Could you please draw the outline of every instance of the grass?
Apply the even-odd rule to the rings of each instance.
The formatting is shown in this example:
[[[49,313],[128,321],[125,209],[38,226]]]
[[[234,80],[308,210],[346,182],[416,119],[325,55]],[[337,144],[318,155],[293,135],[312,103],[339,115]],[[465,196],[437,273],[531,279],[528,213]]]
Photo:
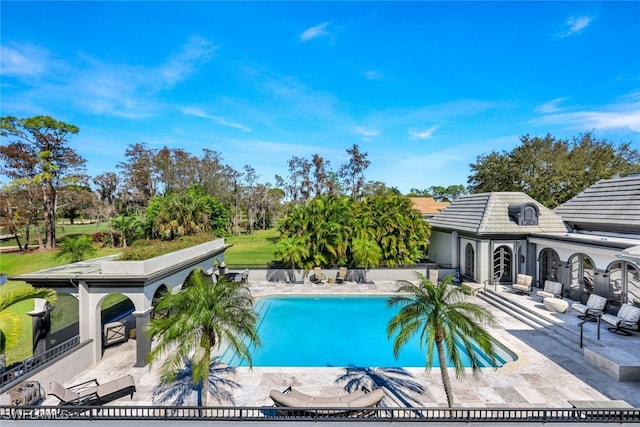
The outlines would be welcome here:
[[[253,233],[226,237],[225,242],[234,245],[225,252],[225,260],[228,265],[266,265],[273,261],[275,243],[278,233],[274,228],[267,230],[258,230]],[[64,260],[55,258],[56,251],[39,252],[33,249],[26,253],[0,253],[0,274],[11,276],[28,273],[66,264]],[[19,343],[6,353],[8,365],[26,359],[32,355],[32,335],[31,318],[25,313],[34,309],[34,301],[25,301],[10,308],[14,311],[23,314],[25,323]],[[212,236],[195,236],[177,243],[165,242],[142,242],[129,250],[133,252],[141,252],[143,259],[148,259],[161,253],[165,253],[211,240]],[[52,312],[54,329],[61,329],[78,321],[77,304],[75,297],[59,297],[58,309]],[[103,317],[107,318],[120,309],[131,304],[122,294],[109,294],[102,303]],[[91,234],[102,230],[94,224],[64,226],[64,234],[58,234],[57,239],[72,234]],[[99,248],[97,257],[123,252],[122,248],[107,248]],[[10,281],[1,287],[8,290],[14,287],[28,285],[21,281]],[[106,223],[102,228],[106,229]]]
[[[266,265],[274,260],[274,252],[276,240],[279,234],[276,229],[270,229],[266,230],[258,230],[251,234],[246,234],[235,236],[230,236],[225,238],[225,242],[234,245],[225,252],[225,262],[229,265]]]
[[[58,224],[56,227],[56,240],[58,241],[68,235],[86,234],[91,235],[97,232],[107,232],[109,225],[106,221],[101,223],[81,224],[76,224],[72,225],[68,224]],[[32,225],[30,232],[30,237],[29,248],[37,248],[38,244],[34,227]],[[0,247],[7,247],[16,246],[16,242],[15,239],[8,239],[10,240],[0,241]],[[23,228],[19,231],[20,235],[20,240],[23,245],[25,236]],[[42,237],[44,238],[44,230],[41,226]]]
[[[65,264],[68,262],[55,257],[56,251],[39,252],[35,249],[25,253],[0,253],[0,273],[12,276],[41,270]],[[7,365],[26,359],[32,355],[32,333],[31,318],[26,313],[34,309],[34,301],[24,301],[11,307],[10,310],[23,315],[24,325],[18,344],[6,352]],[[59,310],[55,310],[52,314],[58,312],[54,317],[56,330],[62,328],[77,321],[77,309],[73,307],[74,301],[62,298],[60,300]],[[20,286],[30,286],[23,281],[9,281],[1,287],[4,292]],[[96,256],[105,256],[120,252],[119,248],[100,248]]]

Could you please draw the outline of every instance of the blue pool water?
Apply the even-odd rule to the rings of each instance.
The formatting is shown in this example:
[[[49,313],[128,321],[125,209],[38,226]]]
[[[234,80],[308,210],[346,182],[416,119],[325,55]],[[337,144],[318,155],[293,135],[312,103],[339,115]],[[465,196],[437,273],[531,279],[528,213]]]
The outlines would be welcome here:
[[[261,316],[258,332],[263,344],[261,348],[251,350],[254,367],[425,367],[425,353],[420,349],[418,337],[402,348],[398,360],[393,356],[392,340],[387,338],[386,333],[387,323],[399,309],[387,306],[388,297],[273,297],[260,299],[256,304],[256,310]],[[230,349],[222,355],[221,361],[232,366],[248,366],[247,361],[236,356]],[[498,366],[512,360],[506,351],[501,351]],[[489,358],[485,356],[486,366],[492,366]],[[434,367],[439,366],[436,358]]]

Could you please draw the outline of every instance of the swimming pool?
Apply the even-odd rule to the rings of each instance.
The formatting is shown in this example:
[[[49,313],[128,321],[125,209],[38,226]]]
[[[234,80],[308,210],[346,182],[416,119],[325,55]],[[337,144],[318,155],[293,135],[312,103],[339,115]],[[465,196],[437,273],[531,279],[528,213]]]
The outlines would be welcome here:
[[[425,367],[425,353],[419,347],[418,337],[403,347],[397,360],[393,355],[392,342],[386,335],[387,323],[398,309],[387,306],[388,296],[312,296],[263,297],[257,301],[255,308],[261,317],[258,332],[263,344],[260,349],[251,349],[253,367]],[[236,356],[229,348],[221,357],[221,361],[231,366],[248,366],[247,361]],[[501,366],[515,357],[500,345],[497,365]],[[489,358],[483,354],[484,366],[492,366]],[[439,366],[436,359],[434,367]]]

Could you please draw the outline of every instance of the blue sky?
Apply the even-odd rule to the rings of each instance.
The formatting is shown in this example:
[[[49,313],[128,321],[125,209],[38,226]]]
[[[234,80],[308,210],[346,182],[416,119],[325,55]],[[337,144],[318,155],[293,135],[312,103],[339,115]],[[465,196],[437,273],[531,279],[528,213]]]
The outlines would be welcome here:
[[[329,160],[334,171],[347,161],[346,149],[357,143],[371,162],[365,178],[382,181],[401,190],[467,183],[470,163],[493,150],[510,150],[519,145],[522,134],[572,139],[587,131],[615,143],[628,142],[640,150],[640,2],[176,2],[1,2],[1,114],[22,117],[48,115],[81,128],[69,144],[88,160],[87,169],[92,176],[116,168],[129,144],[144,142],[151,148],[176,147],[200,155],[204,147],[221,152],[225,163],[239,170],[248,163],[260,174],[260,181],[275,183],[274,174],[287,177],[287,160],[294,156],[310,158],[315,152]]]

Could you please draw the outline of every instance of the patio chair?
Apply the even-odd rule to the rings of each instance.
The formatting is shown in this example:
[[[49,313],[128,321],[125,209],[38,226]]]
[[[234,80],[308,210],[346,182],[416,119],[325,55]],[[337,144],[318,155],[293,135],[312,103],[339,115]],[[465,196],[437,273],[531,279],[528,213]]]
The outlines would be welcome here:
[[[532,280],[533,280],[532,276],[527,275],[523,274],[518,274],[516,283],[512,283],[512,287],[516,290],[516,294],[520,294],[522,295],[526,294],[530,294],[532,287]]]
[[[640,331],[640,307],[637,307],[630,303],[622,305],[616,315],[608,314],[604,314],[601,318],[601,320],[613,326],[607,329],[611,332],[621,335],[630,336],[632,331]]]
[[[50,383],[48,393],[59,399],[59,406],[99,406],[128,395],[132,398],[133,394],[136,390],[134,379],[130,374],[100,385],[96,379],[91,380],[68,387],[65,387],[59,383],[55,382]]]
[[[570,307],[580,313],[577,317],[584,320],[595,320],[597,317],[602,315],[606,307],[607,303],[607,298],[592,293],[586,303],[587,304],[575,303]]]
[[[347,273],[347,268],[345,267],[340,267],[335,279],[335,283],[343,283],[346,281]]]
[[[332,397],[312,396],[289,388],[283,392],[276,390],[270,391],[270,397],[273,401],[276,407],[285,408],[295,408],[296,412],[287,410],[279,411],[282,415],[303,414],[307,413],[324,414],[330,414],[334,415],[366,412],[366,410],[377,407],[381,401],[385,396],[384,390],[379,388],[369,392],[363,390],[359,390],[345,395]]]
[[[314,267],[314,272],[310,279],[312,283],[319,284],[323,284],[326,279],[326,277],[322,272],[321,267]]]
[[[537,291],[537,295],[544,299],[545,298],[562,298],[563,283],[561,283],[549,280],[546,280],[544,286],[544,290]]]

